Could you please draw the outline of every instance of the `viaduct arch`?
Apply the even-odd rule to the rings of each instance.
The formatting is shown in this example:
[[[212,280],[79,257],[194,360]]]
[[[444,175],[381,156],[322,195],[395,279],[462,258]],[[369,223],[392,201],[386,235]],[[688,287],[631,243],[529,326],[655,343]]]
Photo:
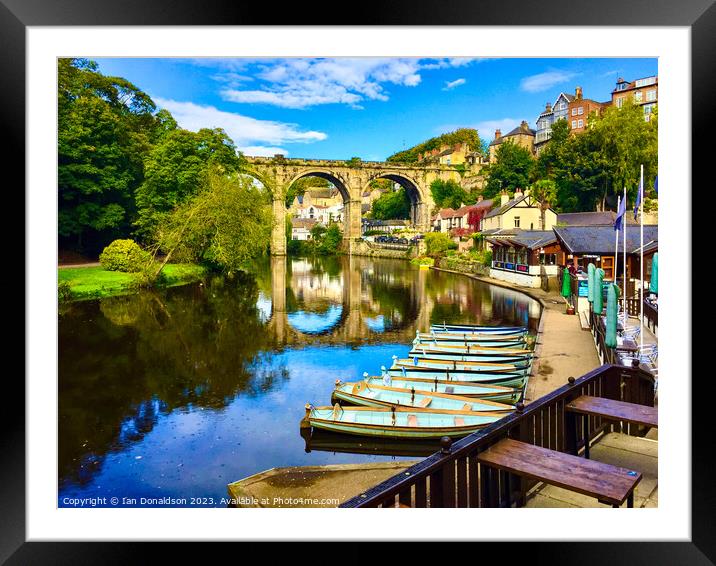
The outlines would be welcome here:
[[[361,238],[361,195],[372,180],[384,178],[396,182],[405,188],[411,202],[411,220],[414,226],[421,230],[428,230],[430,225],[430,213],[434,205],[429,186],[435,179],[460,181],[460,173],[452,167],[432,164],[424,166],[398,164],[383,162],[366,162],[358,160],[343,161],[302,159],[289,159],[279,155],[270,158],[264,157],[246,157],[247,164],[244,172],[259,179],[272,195],[273,227],[271,243],[271,254],[279,256],[286,254],[285,220],[286,216],[285,196],[288,188],[294,181],[307,176],[321,177],[333,183],[342,195],[344,203],[344,244],[349,254],[353,249],[352,243]]]

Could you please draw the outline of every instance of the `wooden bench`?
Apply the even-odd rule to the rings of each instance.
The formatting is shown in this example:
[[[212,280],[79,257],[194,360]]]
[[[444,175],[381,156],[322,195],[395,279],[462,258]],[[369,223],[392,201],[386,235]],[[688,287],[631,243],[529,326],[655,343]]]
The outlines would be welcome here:
[[[521,476],[597,498],[599,502],[619,507],[627,500],[627,507],[633,507],[634,499],[634,489],[643,476],[640,472],[586,459],[506,438],[501,440],[483,452],[479,453],[477,459],[481,464]]]
[[[589,458],[588,420],[590,416],[631,423],[656,428],[658,424],[658,408],[599,397],[583,395],[566,405],[567,415],[582,414],[584,419],[583,428],[583,435],[585,450],[585,457]],[[572,418],[567,418],[566,426],[569,430],[567,436],[575,439],[576,420]],[[576,455],[576,446],[573,442],[570,451]]]

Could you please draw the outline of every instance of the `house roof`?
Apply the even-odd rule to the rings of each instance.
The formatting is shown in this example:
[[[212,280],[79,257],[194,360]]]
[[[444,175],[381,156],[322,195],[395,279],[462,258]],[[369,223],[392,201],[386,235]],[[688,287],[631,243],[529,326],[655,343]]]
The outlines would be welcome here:
[[[557,223],[560,225],[575,226],[602,225],[613,224],[615,219],[615,213],[611,211],[606,211],[602,212],[590,212],[562,213],[557,215]]]
[[[536,131],[530,128],[522,128],[520,125],[501,137],[508,137],[521,134],[526,135],[535,135]]]
[[[313,227],[314,225],[318,223],[318,219],[302,218],[294,218],[291,220],[292,228],[295,229],[302,228],[309,229]]]
[[[557,238],[553,230],[544,231],[534,230],[522,231],[512,236],[497,238],[487,238],[487,241],[495,245],[510,245],[516,247],[523,247],[532,250],[557,242]]]
[[[554,227],[553,229],[557,237],[568,253],[584,254],[613,255],[615,250],[615,233],[612,225],[593,225],[591,226],[578,226]],[[626,246],[628,253],[636,253],[640,245],[640,230],[637,225],[629,224],[625,228],[626,240]],[[658,225],[644,225],[644,242],[658,242]]]
[[[595,212],[563,213],[557,215],[557,225],[578,226],[607,225],[613,225],[616,219],[616,212],[611,211]],[[627,224],[639,224],[639,221],[635,220],[629,210],[627,210],[625,216]]]
[[[528,195],[523,194],[521,197],[511,199],[506,204],[491,210],[485,215],[485,218],[489,218],[500,215],[502,214],[527,198]]]
[[[407,220],[385,220],[367,219],[363,219],[364,223],[369,226],[406,226]]]

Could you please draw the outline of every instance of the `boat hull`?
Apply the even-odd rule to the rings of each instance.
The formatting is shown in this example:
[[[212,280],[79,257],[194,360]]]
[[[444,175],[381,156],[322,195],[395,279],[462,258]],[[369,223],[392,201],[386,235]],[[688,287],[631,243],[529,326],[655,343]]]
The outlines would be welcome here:
[[[429,327],[431,331],[475,333],[508,334],[518,332],[527,332],[527,327],[521,326],[492,326],[470,325],[457,325],[433,324]]]
[[[458,395],[463,397],[488,399],[494,401],[511,404],[517,403],[523,392],[516,388],[475,383],[440,380],[433,380],[421,378],[406,379],[401,377],[391,377],[389,385],[409,389],[413,388],[417,391],[424,391]],[[383,378],[377,376],[364,379],[368,385],[375,384],[379,385],[384,384]]]

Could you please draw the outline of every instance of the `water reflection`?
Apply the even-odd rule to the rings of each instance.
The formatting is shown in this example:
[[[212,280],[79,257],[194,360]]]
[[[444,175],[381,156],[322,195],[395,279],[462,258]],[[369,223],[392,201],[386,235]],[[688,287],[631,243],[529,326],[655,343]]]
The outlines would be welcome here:
[[[226,493],[226,483],[274,466],[351,462],[408,455],[401,447],[350,449],[350,443],[321,439],[309,453],[297,430],[305,402],[328,404],[335,379],[356,380],[366,371],[377,373],[393,354],[405,356],[417,328],[426,329],[432,321],[536,325],[540,305],[518,293],[450,274],[417,269],[404,261],[340,257],[300,259],[274,258],[256,265],[254,274],[211,278],[203,283],[164,290],[73,304],[59,315],[59,464],[60,506],[65,496],[213,496],[218,499]]]

